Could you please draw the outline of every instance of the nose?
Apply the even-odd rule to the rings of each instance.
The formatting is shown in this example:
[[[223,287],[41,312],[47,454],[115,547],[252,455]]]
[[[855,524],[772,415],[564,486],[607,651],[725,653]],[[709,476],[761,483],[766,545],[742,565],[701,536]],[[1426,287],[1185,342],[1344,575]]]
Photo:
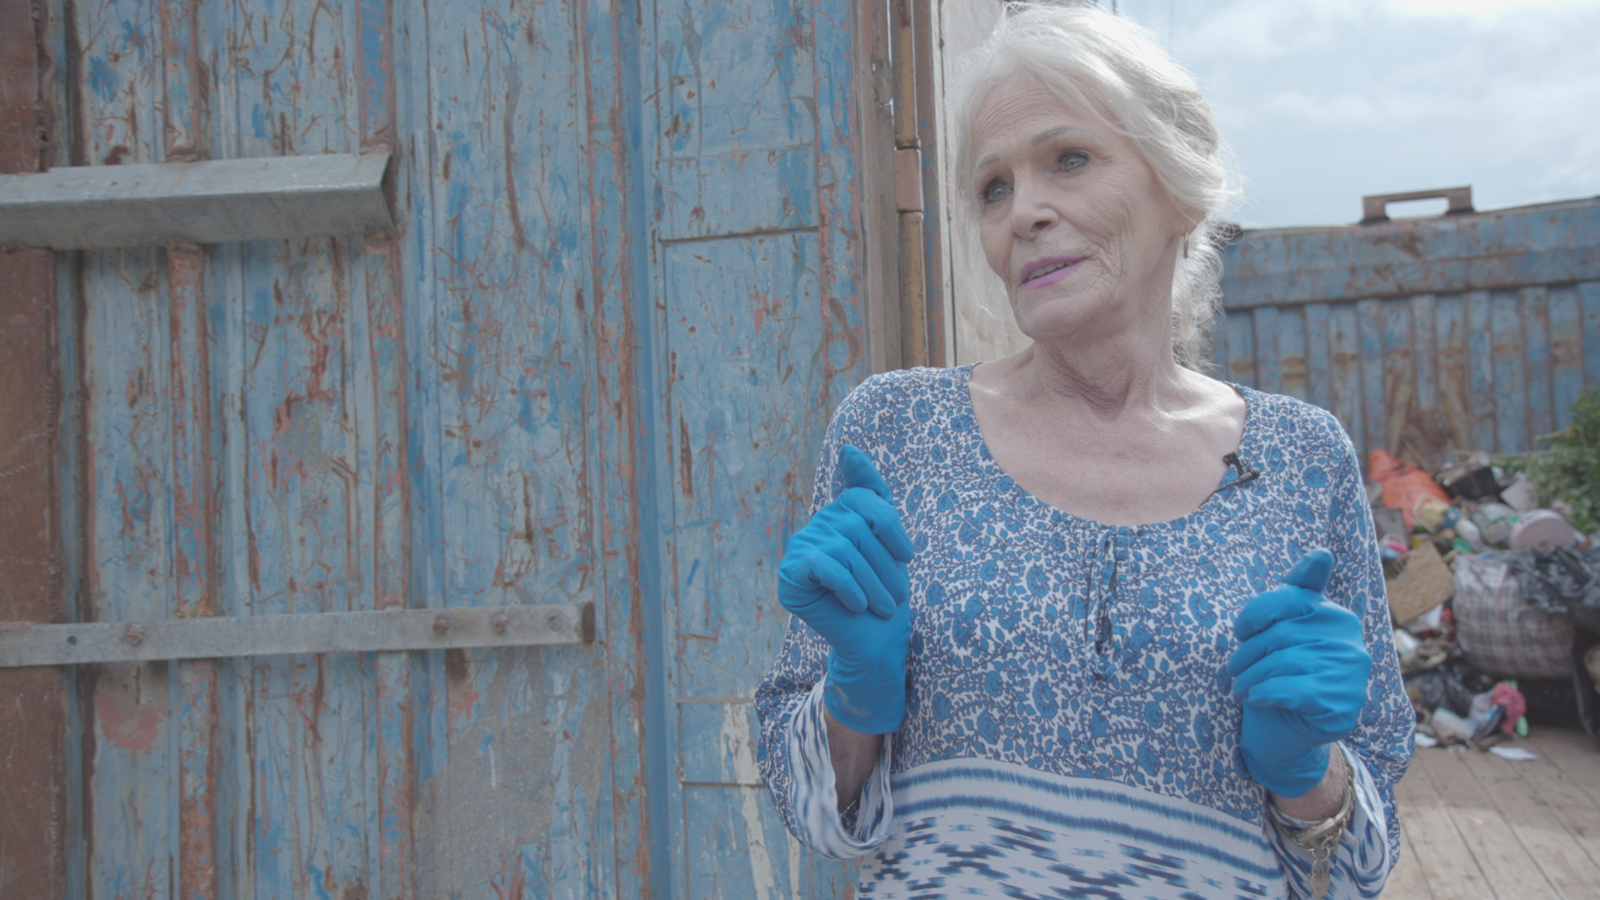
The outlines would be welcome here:
[[[1017,238],[1032,239],[1060,222],[1060,215],[1054,207],[1048,203],[1031,176],[1019,173],[1014,184],[1011,208],[1011,228]]]

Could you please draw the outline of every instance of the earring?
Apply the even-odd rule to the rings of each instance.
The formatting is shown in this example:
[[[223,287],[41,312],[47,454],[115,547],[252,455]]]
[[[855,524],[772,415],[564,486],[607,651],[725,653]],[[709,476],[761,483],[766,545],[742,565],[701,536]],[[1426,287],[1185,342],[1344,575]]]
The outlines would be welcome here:
[[[1184,233],[1182,241],[1182,255],[1184,259],[1189,258],[1189,233]]]

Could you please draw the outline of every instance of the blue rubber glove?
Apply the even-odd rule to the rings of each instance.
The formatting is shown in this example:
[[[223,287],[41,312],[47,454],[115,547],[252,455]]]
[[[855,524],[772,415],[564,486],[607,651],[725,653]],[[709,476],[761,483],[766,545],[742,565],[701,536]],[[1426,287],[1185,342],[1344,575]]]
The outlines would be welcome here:
[[[1372,665],[1358,616],[1322,596],[1334,562],[1330,552],[1316,548],[1305,555],[1283,579],[1284,586],[1256,595],[1241,610],[1233,628],[1240,643],[1228,662],[1228,672],[1234,677],[1233,694],[1244,702],[1241,742],[1245,764],[1253,778],[1277,795],[1288,798],[1304,796],[1319,784],[1328,767],[1329,745],[1350,735],[1367,700],[1368,678]]]
[[[803,620],[830,644],[824,698],[828,711],[843,725],[861,733],[886,734],[899,730],[906,708],[906,661],[911,631],[907,566],[913,551],[888,487],[866,453],[851,445],[844,445],[838,456],[844,491],[791,537],[779,569],[779,599],[784,608]]]

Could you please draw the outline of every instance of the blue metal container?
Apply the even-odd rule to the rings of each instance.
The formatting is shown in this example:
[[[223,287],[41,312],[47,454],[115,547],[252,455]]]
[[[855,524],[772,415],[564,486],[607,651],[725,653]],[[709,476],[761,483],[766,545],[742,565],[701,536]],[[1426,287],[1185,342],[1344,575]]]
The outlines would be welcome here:
[[[1383,201],[1408,198],[1375,198],[1377,215],[1361,225],[1244,231],[1224,252],[1224,316],[1215,333],[1214,357],[1222,378],[1299,397],[1335,412],[1363,457],[1374,448],[1435,462],[1455,451],[1517,452],[1536,448],[1536,438],[1569,425],[1570,407],[1583,391],[1600,385],[1600,198],[1492,211],[1398,220],[1382,219]]]

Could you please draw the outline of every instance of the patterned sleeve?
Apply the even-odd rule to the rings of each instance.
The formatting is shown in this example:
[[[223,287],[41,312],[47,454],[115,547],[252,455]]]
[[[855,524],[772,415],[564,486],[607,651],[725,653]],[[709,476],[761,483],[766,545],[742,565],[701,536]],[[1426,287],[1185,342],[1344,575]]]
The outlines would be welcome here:
[[[804,844],[830,859],[851,859],[862,855],[886,839],[893,814],[888,783],[892,737],[885,738],[883,750],[857,804],[846,816],[838,811],[835,780],[827,738],[822,693],[828,649],[826,642],[801,620],[793,617],[778,657],[757,688],[755,702],[761,725],[757,762],[773,801],[790,831]],[[842,484],[836,484],[837,457],[852,398],[847,398],[824,435],[809,514],[813,515],[840,492]]]
[[[1325,419],[1342,446],[1341,463],[1329,476],[1328,547],[1337,562],[1325,592],[1331,600],[1359,614],[1373,662],[1367,703],[1353,733],[1340,745],[1357,774],[1357,809],[1336,856],[1330,898],[1378,897],[1400,851],[1399,825],[1393,789],[1406,770],[1413,751],[1415,716],[1404,689],[1394,644],[1387,597],[1370,508],[1355,451],[1344,431],[1330,415]],[[1304,851],[1269,828],[1297,897],[1309,897],[1310,857]]]
[[[1390,838],[1389,816],[1393,814],[1392,799],[1386,807],[1375,778],[1357,755],[1341,742],[1339,749],[1355,774],[1356,800],[1351,823],[1341,839],[1326,900],[1353,900],[1357,898],[1376,898],[1381,895],[1394,860]],[[1310,888],[1312,855],[1292,842],[1277,828],[1268,828],[1268,837],[1280,858],[1295,900],[1314,897]],[[1297,831],[1312,827],[1316,822],[1296,819],[1272,809],[1273,816],[1287,828]]]

